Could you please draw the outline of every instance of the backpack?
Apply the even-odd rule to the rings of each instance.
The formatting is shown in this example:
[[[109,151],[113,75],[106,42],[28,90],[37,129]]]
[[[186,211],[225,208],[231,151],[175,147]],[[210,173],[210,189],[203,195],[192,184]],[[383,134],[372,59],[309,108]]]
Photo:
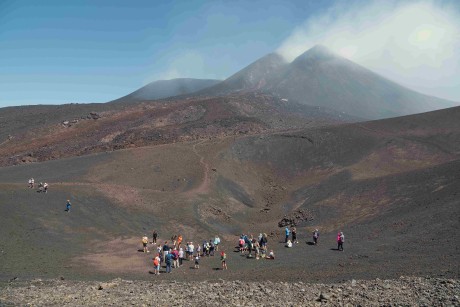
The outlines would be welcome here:
[[[157,258],[155,258],[153,262],[154,266],[158,266],[159,264],[159,262]]]

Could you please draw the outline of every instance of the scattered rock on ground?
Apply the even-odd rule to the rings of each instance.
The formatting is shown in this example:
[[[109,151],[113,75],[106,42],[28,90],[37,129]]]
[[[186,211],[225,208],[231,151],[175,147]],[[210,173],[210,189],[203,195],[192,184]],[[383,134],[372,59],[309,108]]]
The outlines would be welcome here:
[[[212,305],[227,305],[313,306],[324,304],[332,306],[352,306],[405,305],[409,306],[418,305],[459,305],[460,280],[448,279],[412,277],[402,277],[396,280],[352,280],[358,287],[349,287],[350,282],[339,284],[311,284],[300,282],[282,282],[278,283],[269,281],[261,282],[228,281],[221,279],[214,281],[189,283],[165,281],[160,281],[161,276],[153,277],[151,281],[131,281],[118,278],[108,282],[99,283],[95,281],[70,281],[61,279],[32,281],[12,280],[7,284],[0,287],[0,302],[6,305],[73,306],[77,305],[90,306],[110,305],[123,306],[133,305],[138,306],[190,306],[203,305],[203,302],[212,302]]]

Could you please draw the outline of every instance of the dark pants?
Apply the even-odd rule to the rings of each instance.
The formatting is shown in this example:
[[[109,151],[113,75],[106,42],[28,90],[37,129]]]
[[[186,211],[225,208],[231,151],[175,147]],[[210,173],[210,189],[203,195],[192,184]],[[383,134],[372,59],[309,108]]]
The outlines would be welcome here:
[[[338,250],[339,250],[343,251],[343,242],[338,242]]]
[[[170,273],[171,271],[171,262],[167,262],[166,265],[166,273]]]
[[[157,243],[157,236],[154,235],[153,238],[153,243]]]
[[[293,244],[296,240],[296,233],[292,233],[292,242]]]
[[[182,266],[183,262],[183,258],[179,258],[179,265]]]
[[[286,244],[289,238],[289,235],[286,235],[285,240],[285,242]]]

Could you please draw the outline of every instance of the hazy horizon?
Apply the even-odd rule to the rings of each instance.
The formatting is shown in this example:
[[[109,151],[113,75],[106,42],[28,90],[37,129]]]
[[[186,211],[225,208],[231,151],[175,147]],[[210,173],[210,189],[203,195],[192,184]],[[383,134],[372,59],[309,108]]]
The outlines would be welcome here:
[[[175,4],[155,3],[140,1],[134,6],[118,1],[96,5],[92,2],[64,3],[60,1],[43,1],[38,5],[31,1],[16,2],[3,0],[0,4],[0,107],[20,105],[106,102],[123,96],[153,81],[178,78],[225,79],[264,55],[276,51],[289,60],[317,44],[322,44],[339,54],[397,83],[425,94],[460,102],[460,31],[460,4],[455,1],[356,1],[289,1],[285,2],[265,1],[243,2],[198,1]]]

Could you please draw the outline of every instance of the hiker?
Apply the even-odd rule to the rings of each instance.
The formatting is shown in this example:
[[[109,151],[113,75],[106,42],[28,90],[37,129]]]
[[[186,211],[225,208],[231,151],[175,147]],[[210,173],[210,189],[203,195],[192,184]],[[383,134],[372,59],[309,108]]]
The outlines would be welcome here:
[[[166,273],[171,273],[171,268],[173,260],[173,255],[172,253],[168,253],[165,258],[166,269]]]
[[[313,231],[313,239],[314,245],[317,245],[318,243],[319,233],[318,229],[315,229],[314,233]]]
[[[200,257],[198,252],[195,258],[195,263],[194,267],[195,269],[199,269],[199,265]]]
[[[45,182],[43,185],[43,190],[46,194],[48,190],[48,184]]]
[[[287,244],[286,242],[285,247],[290,248],[292,248],[292,243],[288,238]]]
[[[179,266],[179,253],[177,249],[175,247],[174,250],[172,252],[173,265],[171,266],[174,268],[178,268]]]
[[[239,241],[238,245],[239,243],[239,247],[240,253],[243,253],[244,247],[245,242],[244,241],[243,237],[240,237]]]
[[[193,260],[194,248],[193,242],[190,242],[189,247],[189,260],[191,261]]]
[[[70,200],[67,200],[66,207],[65,211],[68,212],[70,212],[71,206]]]
[[[296,227],[292,227],[291,234],[292,232],[292,243],[298,243],[297,240],[297,234]]]
[[[261,246],[263,250],[266,250],[266,246],[268,242],[267,234],[265,233],[263,233],[262,238],[260,242],[260,246]]]
[[[179,234],[177,240],[176,244],[176,248],[179,248],[181,243],[182,243],[183,238],[182,235]]]
[[[245,242],[247,247],[248,255],[247,257],[250,258],[252,258],[252,255],[251,254],[253,249],[253,245],[251,240],[250,240],[246,237],[247,240]]]
[[[267,255],[266,259],[273,260],[275,259],[275,255],[273,251],[274,250],[270,250],[270,252],[268,256]]]
[[[157,243],[157,239],[158,235],[156,231],[157,230],[153,230],[153,233],[152,238],[153,236],[152,244],[156,244]]]
[[[287,243],[289,239],[289,236],[290,232],[288,226],[286,226],[285,229],[285,243]]]
[[[215,246],[213,240],[210,240],[209,243],[210,248],[209,249],[209,254],[210,256],[214,256]]]
[[[182,247],[180,247],[178,257],[179,255],[179,266],[182,266],[183,265],[184,255],[184,251]]]
[[[256,260],[259,260],[260,250],[260,245],[258,241],[254,240],[255,242],[253,243],[255,251],[255,254]]]
[[[157,254],[157,256],[153,258],[154,272],[155,275],[159,275],[160,273],[160,260],[161,262],[160,254]]]
[[[216,235],[214,239],[215,252],[216,251],[220,250],[219,249],[220,240],[219,236]]]
[[[223,250],[221,253],[222,271],[223,270],[225,270],[223,269],[227,270],[226,258],[226,254]]]
[[[41,181],[38,185],[38,191],[36,192],[43,192],[43,184]]]
[[[176,246],[177,239],[177,235],[173,235],[171,238],[171,242],[174,243],[171,245]]]
[[[201,247],[198,243],[196,250],[196,253],[199,257],[201,254],[200,255],[201,252]]]
[[[210,246],[209,242],[205,241],[204,240],[203,247],[203,255],[205,255],[209,257],[210,255]]]
[[[147,248],[148,240],[147,234],[146,236],[145,234],[142,238],[143,250],[144,253],[148,253],[149,252]]]
[[[343,232],[339,232],[337,236],[337,240],[338,246],[337,250],[342,251],[343,251],[344,236]]]
[[[28,182],[28,187],[30,188],[34,188],[34,179],[32,178],[30,178]]]
[[[163,247],[162,246],[163,258],[163,262],[167,261],[166,260],[166,256],[169,254],[170,248],[168,245],[168,243],[169,242],[165,241]]]
[[[266,258],[266,248],[261,247],[260,250],[260,258]]]

